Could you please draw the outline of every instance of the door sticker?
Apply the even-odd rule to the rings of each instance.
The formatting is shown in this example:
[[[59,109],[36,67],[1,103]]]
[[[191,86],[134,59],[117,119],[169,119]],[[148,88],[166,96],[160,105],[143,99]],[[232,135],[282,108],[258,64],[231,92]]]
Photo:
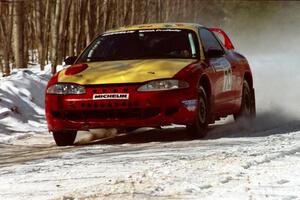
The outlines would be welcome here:
[[[230,91],[232,88],[232,72],[231,68],[229,68],[225,70],[224,73],[224,78],[223,91]]]
[[[215,58],[217,59],[212,59],[210,62],[211,66],[214,68],[215,72],[219,72],[223,71],[224,75],[223,90],[224,92],[232,90],[232,68],[230,63],[227,59],[223,58]]]

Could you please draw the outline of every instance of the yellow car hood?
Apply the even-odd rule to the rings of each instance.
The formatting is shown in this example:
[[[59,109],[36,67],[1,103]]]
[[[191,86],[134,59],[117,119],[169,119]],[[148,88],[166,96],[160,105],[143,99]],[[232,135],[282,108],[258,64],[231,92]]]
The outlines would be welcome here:
[[[58,78],[58,82],[68,82],[75,83],[83,85],[92,84],[109,84],[128,83],[132,83],[143,82],[156,79],[171,78],[178,72],[185,67],[191,63],[197,61],[194,59],[153,59],[149,60],[128,60],[114,61],[94,62],[88,63],[88,68],[80,73],[73,75],[65,75],[65,70],[60,72]]]

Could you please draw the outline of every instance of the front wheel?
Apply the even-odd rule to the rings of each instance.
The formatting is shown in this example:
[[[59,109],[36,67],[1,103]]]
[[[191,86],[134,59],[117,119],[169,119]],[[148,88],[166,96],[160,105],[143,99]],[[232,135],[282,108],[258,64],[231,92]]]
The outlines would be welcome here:
[[[53,136],[55,141],[58,147],[59,146],[68,146],[73,145],[77,134],[77,131],[60,131],[56,132],[53,132]]]
[[[187,125],[187,129],[194,140],[195,139],[203,138],[207,135],[208,123],[208,105],[207,96],[205,91],[203,87],[200,87],[199,89],[198,102],[198,109],[196,121],[191,125]]]
[[[237,114],[234,114],[234,118],[235,120],[244,119],[251,119],[255,118],[256,113],[255,102],[255,98],[254,91],[251,91],[251,90],[247,81],[245,79],[243,83],[242,100],[240,110]]]

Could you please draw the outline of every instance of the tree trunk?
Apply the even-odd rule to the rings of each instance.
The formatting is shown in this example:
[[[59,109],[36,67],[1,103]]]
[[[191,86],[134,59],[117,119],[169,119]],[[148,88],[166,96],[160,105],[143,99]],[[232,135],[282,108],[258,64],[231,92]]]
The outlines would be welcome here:
[[[52,22],[51,28],[53,32],[52,37],[52,50],[51,69],[51,73],[54,74],[56,73],[56,69],[58,62],[58,54],[57,56],[58,50],[58,34],[59,28],[60,10],[60,6],[61,0],[56,0],[55,3],[55,12],[54,19]]]
[[[77,4],[73,4],[73,2],[72,1],[70,7],[69,24],[70,24],[69,29],[70,33],[69,34],[68,53],[66,53],[70,56],[74,56],[75,54],[75,43],[74,45],[75,41],[76,28],[75,25],[76,21],[75,10],[75,5]]]
[[[135,0],[131,0],[131,20],[130,24],[133,25],[131,24],[135,24]]]
[[[108,2],[109,4],[108,0],[104,0],[103,3],[102,7],[103,19],[103,26],[102,30],[104,31],[108,29],[109,24],[108,23],[109,15]]]
[[[14,7],[13,11],[14,15],[13,20],[13,48],[14,54],[15,64],[17,68],[25,68],[27,67],[25,62],[24,53],[24,11],[23,13],[24,6],[24,2],[22,1],[15,1],[14,3]]]
[[[85,27],[85,19],[87,12],[86,14],[87,5],[87,1],[82,1],[80,2],[79,3],[79,21],[78,19],[79,25],[79,33],[77,35],[77,47],[76,52],[78,53],[82,51],[82,50],[86,45]]]
[[[45,0],[47,1],[46,6],[46,15],[45,13],[46,18],[44,22],[45,24],[45,30],[43,43],[45,44],[45,58],[46,64],[50,64],[49,63],[51,55],[50,47],[51,41],[50,43],[51,31],[51,10],[52,12],[51,5],[52,5],[50,1],[51,0]]]
[[[41,70],[44,70],[45,63],[47,60],[48,44],[47,39],[49,34],[48,29],[50,22],[48,22],[48,21],[50,17],[50,1],[48,0],[46,0],[45,11],[45,17],[43,21],[41,22],[43,26],[42,26],[45,31],[41,31],[41,43],[40,47],[41,52],[40,59],[41,59],[40,66]]]
[[[0,11],[1,12],[0,19],[0,37],[2,38],[2,42],[0,45],[2,47],[3,53],[3,64],[4,62],[3,71],[3,76],[7,76],[10,75],[10,66],[12,51],[12,36],[13,16],[13,4],[1,4]]]
[[[85,16],[84,24],[85,30],[86,40],[86,44],[89,44],[91,40],[91,31],[90,31],[92,27],[91,28],[89,22],[91,13],[90,12],[90,3],[92,3],[88,0],[85,1],[87,1],[87,5],[86,12],[87,10],[86,14],[87,13]]]
[[[123,13],[124,17],[124,22],[123,20],[124,25],[129,25],[131,22],[130,14],[131,8],[131,0],[123,0],[125,1],[124,4],[124,15]]]
[[[3,39],[1,43],[1,45],[3,52],[4,67],[2,64],[2,70],[3,76],[7,76],[10,75],[10,63],[9,65],[10,55],[9,57],[10,53],[10,42],[11,40],[9,36],[8,27],[5,26],[5,22],[4,18],[1,17],[0,32],[1,39],[2,38],[6,38],[6,40]]]
[[[65,36],[66,20],[69,6],[68,5],[68,0],[63,0],[59,6],[61,7],[60,9],[59,26],[58,36],[57,41],[58,39],[57,46],[57,64],[61,64],[64,56],[65,56],[64,53],[65,46],[64,48],[66,38]]]

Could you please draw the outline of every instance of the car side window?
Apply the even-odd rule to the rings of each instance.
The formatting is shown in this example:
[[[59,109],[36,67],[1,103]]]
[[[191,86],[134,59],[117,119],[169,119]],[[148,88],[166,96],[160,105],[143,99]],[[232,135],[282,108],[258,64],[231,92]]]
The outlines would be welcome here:
[[[203,47],[205,53],[210,49],[225,51],[223,49],[217,40],[214,34],[210,31],[206,29],[202,28],[199,31]]]
[[[220,42],[223,47],[224,47],[225,42],[225,38],[220,34],[222,33],[217,32],[213,32],[213,33],[216,37],[219,42]]]

